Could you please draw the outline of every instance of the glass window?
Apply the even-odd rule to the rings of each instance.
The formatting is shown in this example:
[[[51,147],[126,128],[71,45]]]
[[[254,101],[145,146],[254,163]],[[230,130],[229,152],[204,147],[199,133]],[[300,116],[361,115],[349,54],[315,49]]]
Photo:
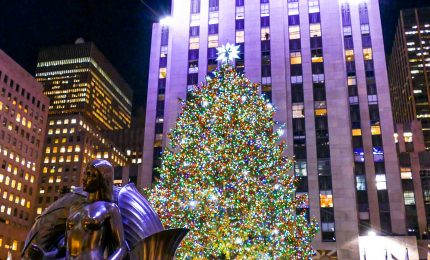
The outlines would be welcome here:
[[[293,1],[288,3],[288,14],[289,16],[294,15],[298,15],[299,13],[299,5],[298,1]]]
[[[300,39],[300,26],[296,25],[298,26],[289,26],[289,38],[292,39]]]
[[[302,62],[301,52],[291,52],[290,56],[291,60],[291,64],[301,64]]]
[[[326,191],[320,191],[320,207],[322,208],[331,207],[329,208],[333,207],[333,198],[331,189]]]
[[[366,182],[365,175],[357,175],[356,178],[356,187],[357,191],[365,191],[366,189]]]
[[[244,31],[236,31],[236,43],[244,43],[244,38],[245,36]]]
[[[308,1],[309,7],[309,13],[316,13],[320,11],[319,6],[319,0],[310,0]]]
[[[346,61],[353,61],[354,59],[354,50],[350,49],[352,50],[347,50],[345,51]]]
[[[236,9],[236,19],[244,19],[244,6],[237,6]]]
[[[365,48],[364,50],[363,48],[364,59],[367,60],[372,60],[373,58],[373,53],[371,48]]]
[[[410,132],[406,132],[402,135],[404,135],[404,141],[405,143],[409,143],[413,142],[413,134]]]
[[[304,118],[304,107],[303,103],[293,103],[292,107],[293,113],[293,118]]]
[[[321,37],[321,27],[320,23],[316,23],[318,24],[310,24],[310,37]]]
[[[200,0],[191,0],[191,13],[194,14],[199,13],[200,11]]]
[[[298,84],[303,83],[303,77],[301,76],[292,76],[291,79],[291,83],[294,84]]]
[[[386,190],[387,188],[386,182],[386,178],[385,174],[377,174],[375,178],[376,180],[376,186],[377,190]]]
[[[362,25],[361,26],[361,33],[364,34],[370,34],[370,29],[368,24],[364,24]]]
[[[208,38],[208,48],[214,48],[218,47],[218,35],[209,35]]]
[[[413,205],[417,204],[415,202],[414,192],[412,191],[405,191],[404,194],[404,199],[405,205]]]
[[[261,39],[262,41],[267,40],[271,39],[270,38],[270,28],[268,27],[264,27],[266,28],[261,28]]]
[[[380,126],[371,126],[371,131],[372,135],[381,135],[381,131]]]
[[[351,36],[352,34],[352,28],[351,26],[350,26],[343,27],[343,30],[344,36]]]
[[[189,46],[190,44],[189,49],[193,50],[191,49],[199,49],[199,37],[191,37],[189,41],[190,41]]]
[[[294,168],[296,177],[297,176],[307,176],[307,165],[306,161],[295,161]]]
[[[411,180],[412,178],[412,173],[411,168],[407,167],[402,167],[400,168],[401,172],[401,179],[406,180]]]
[[[209,15],[209,24],[215,24],[219,23],[219,12],[210,12]]]
[[[269,16],[270,12],[269,5],[268,3],[263,3],[265,4],[261,4],[261,17],[268,16]]]

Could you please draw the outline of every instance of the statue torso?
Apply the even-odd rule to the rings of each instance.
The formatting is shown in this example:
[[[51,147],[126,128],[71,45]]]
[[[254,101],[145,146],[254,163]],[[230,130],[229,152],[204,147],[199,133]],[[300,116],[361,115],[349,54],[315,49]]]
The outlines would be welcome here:
[[[103,201],[96,201],[98,202],[91,203],[77,209],[72,209],[67,220],[67,257],[70,259],[103,259],[104,252],[107,245],[106,236],[107,232],[110,228],[105,222],[110,216],[110,207],[112,203]]]

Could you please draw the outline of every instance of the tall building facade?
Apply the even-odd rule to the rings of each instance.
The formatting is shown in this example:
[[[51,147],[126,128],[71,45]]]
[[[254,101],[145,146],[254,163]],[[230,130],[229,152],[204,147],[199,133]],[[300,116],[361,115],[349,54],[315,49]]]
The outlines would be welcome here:
[[[34,219],[35,197],[37,193],[37,184],[41,167],[42,151],[46,133],[46,125],[48,112],[49,100],[43,93],[43,88],[33,77],[2,51],[0,50],[0,130],[0,161],[1,165],[0,172],[0,259],[5,259],[9,256],[19,260],[21,250],[27,234],[33,223]]]
[[[50,98],[47,134],[46,141],[44,145],[42,169],[39,183],[37,215],[63,193],[68,191],[71,187],[80,185],[81,175],[86,164],[94,158],[102,158],[107,159],[115,166],[123,166],[129,163],[128,155],[107,138],[103,132],[129,128],[131,124],[131,107],[132,91],[114,68],[93,43],[78,43],[74,45],[66,45],[44,49],[39,54],[36,72],[36,79],[43,85],[45,95]]]
[[[399,123],[405,123],[410,122],[416,119],[420,120],[422,124],[426,150],[430,149],[430,67],[430,7],[425,8],[402,10],[400,16],[397,27],[394,42],[389,60],[389,64],[390,86],[392,94],[392,100],[394,120]]]
[[[358,236],[373,230],[382,235],[397,234],[406,235],[405,208],[397,155],[393,136],[394,132],[378,0],[357,1],[293,0],[280,1],[276,0],[173,0],[171,24],[161,22],[153,25],[143,160],[144,170],[138,184],[146,186],[152,182],[153,168],[159,165],[160,152],[167,143],[167,134],[174,126],[180,110],[178,98],[185,99],[193,84],[197,84],[217,67],[216,48],[228,42],[240,45],[241,54],[235,63],[238,70],[255,82],[261,82],[261,92],[278,108],[274,120],[287,128],[283,137],[289,146],[289,156],[295,156],[294,172],[300,179],[297,192],[308,195],[307,211],[320,223],[321,231],[313,242],[320,255],[336,256],[342,259],[359,259]]]

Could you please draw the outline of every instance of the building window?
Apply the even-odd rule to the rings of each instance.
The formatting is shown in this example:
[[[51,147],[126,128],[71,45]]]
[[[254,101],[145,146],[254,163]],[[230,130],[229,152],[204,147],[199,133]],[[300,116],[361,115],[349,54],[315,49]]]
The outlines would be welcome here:
[[[366,189],[366,182],[365,175],[357,175],[356,178],[356,187],[357,191],[365,191]]]
[[[295,161],[294,168],[296,177],[297,176],[307,176],[307,165],[306,161]]]
[[[333,207],[333,198],[331,189],[326,191],[320,191],[320,207],[323,208],[329,208]]]
[[[291,40],[296,39],[300,39],[300,26],[289,26],[289,39]]]
[[[386,190],[387,188],[386,182],[386,178],[385,174],[377,174],[375,180],[376,180],[376,184],[377,190]]]
[[[409,143],[413,142],[413,134],[410,132],[406,132],[402,135],[404,135],[404,141],[405,143]]]
[[[321,26],[318,22],[317,24],[310,24],[310,37],[321,37]]]
[[[304,104],[302,103],[297,103],[293,104],[292,108],[293,112],[293,118],[304,118]]]
[[[301,52],[291,52],[290,55],[291,60],[291,64],[301,64],[302,62]]]
[[[405,191],[404,194],[404,199],[405,205],[413,205],[417,204],[415,202],[414,192],[412,191]]]
[[[404,180],[411,180],[412,178],[412,173],[411,168],[407,167],[402,167],[400,168],[401,174],[401,179]]]

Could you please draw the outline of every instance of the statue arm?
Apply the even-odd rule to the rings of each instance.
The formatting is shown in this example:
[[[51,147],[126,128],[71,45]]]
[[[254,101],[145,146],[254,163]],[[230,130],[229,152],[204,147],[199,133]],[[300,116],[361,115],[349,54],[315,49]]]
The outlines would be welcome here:
[[[112,204],[110,217],[109,220],[110,229],[112,232],[112,238],[111,238],[114,245],[114,249],[115,251],[110,255],[108,259],[111,260],[116,260],[123,259],[126,257],[127,253],[127,249],[125,241],[122,220],[118,207],[114,204]]]

